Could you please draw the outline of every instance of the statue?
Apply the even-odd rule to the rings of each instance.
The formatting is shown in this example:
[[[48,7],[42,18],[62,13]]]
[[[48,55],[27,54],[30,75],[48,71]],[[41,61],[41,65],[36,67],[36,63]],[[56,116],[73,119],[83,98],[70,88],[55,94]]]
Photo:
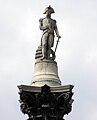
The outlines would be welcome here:
[[[39,26],[41,31],[42,29],[43,33],[41,39],[41,45],[39,46],[37,51],[36,52],[36,59],[37,57],[37,56],[42,58],[41,59],[41,60],[46,59],[53,59],[54,61],[55,57],[55,53],[57,46],[57,44],[54,52],[51,48],[54,46],[54,37],[55,37],[54,33],[55,31],[57,38],[58,36],[58,41],[60,37],[61,38],[61,36],[59,34],[57,27],[56,20],[54,20],[51,18],[51,14],[54,13],[55,13],[53,8],[50,6],[48,7],[46,7],[44,13],[45,15],[46,13],[46,17],[45,18],[41,18],[39,21]],[[41,54],[43,54],[39,56],[38,52],[39,54],[40,52],[40,48],[41,50]],[[52,58],[51,56],[52,54]],[[57,43],[58,45],[58,42]]]

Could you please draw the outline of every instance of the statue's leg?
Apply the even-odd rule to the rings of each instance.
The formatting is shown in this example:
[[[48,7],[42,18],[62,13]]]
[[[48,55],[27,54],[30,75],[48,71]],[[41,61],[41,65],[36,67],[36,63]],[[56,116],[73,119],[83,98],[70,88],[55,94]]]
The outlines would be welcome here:
[[[54,38],[52,34],[49,35],[48,44],[48,55],[50,58],[51,51],[51,47],[53,47],[54,42]]]
[[[47,57],[47,42],[48,34],[46,32],[42,37],[42,57],[43,55],[42,59],[46,59]]]

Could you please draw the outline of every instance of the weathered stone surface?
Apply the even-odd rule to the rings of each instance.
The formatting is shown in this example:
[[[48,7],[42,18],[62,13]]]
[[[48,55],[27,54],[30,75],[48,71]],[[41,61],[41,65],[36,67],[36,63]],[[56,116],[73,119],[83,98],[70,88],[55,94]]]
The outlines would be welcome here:
[[[52,87],[45,85],[41,87],[30,86],[26,86],[22,85],[17,87],[19,88],[20,91],[19,93],[20,95],[20,100],[19,100],[21,105],[20,108],[21,106],[21,111],[25,114],[27,114],[29,118],[28,120],[62,120],[64,115],[70,113],[72,108],[72,101],[73,103],[72,94],[73,96],[72,90],[73,86],[71,85],[66,86],[62,87],[63,86],[57,87]]]
[[[55,93],[56,92],[71,92],[74,86],[72,85],[63,85],[65,86],[61,85],[63,86],[50,86],[50,91]],[[40,86],[36,86],[24,85],[20,85],[18,86],[19,90],[19,91],[32,92],[41,92],[41,87]]]
[[[40,45],[37,49],[35,55],[35,59],[40,60],[44,59],[43,58],[42,49],[42,45]],[[56,45],[55,52],[51,49],[51,55],[49,56],[49,60],[53,60],[54,61],[56,57],[55,54],[57,47]]]
[[[46,15],[46,17],[45,18],[41,18],[39,21],[39,26],[40,30],[44,31],[41,33],[43,33],[41,39],[41,46],[40,44],[41,48],[42,56],[42,61],[44,59],[48,59],[49,60],[50,59],[55,60],[55,54],[58,44],[58,42],[57,43],[55,49],[55,50],[54,52],[51,48],[54,46],[54,42],[55,34],[54,36],[55,32],[57,37],[58,37],[58,40],[59,42],[59,38],[61,38],[61,36],[59,34],[56,22],[57,21],[51,18],[51,14],[55,12],[50,12],[55,10],[50,6],[48,7],[46,7],[46,11],[44,12]],[[35,58],[37,59],[41,57],[41,54],[39,53],[37,54],[36,54]],[[39,49],[35,52],[37,53]],[[52,54],[52,58],[51,56]]]
[[[33,86],[42,86],[46,84],[50,86],[56,86],[61,85],[61,84],[58,74],[58,70],[57,63],[55,61],[51,60],[41,60],[43,61],[40,60],[38,61],[36,61],[34,68],[34,73],[31,84]]]
[[[46,17],[39,20],[39,25],[41,31],[42,29],[43,33],[41,39],[41,43],[39,47],[37,48],[35,56],[36,61],[34,67],[34,72],[32,80],[30,86],[26,85],[22,85],[18,86],[19,90],[20,100],[19,99],[21,111],[25,114],[27,114],[29,118],[27,119],[30,120],[63,120],[64,115],[69,113],[71,112],[73,99],[72,98],[73,93],[72,90],[74,86],[72,85],[68,85],[62,86],[61,83],[60,79],[58,75],[58,70],[57,63],[53,60],[55,60],[55,54],[58,44],[59,40],[61,37],[59,34],[57,27],[56,20],[54,20],[51,18],[51,14],[55,12],[54,11],[52,7],[50,6],[46,8],[44,14],[46,14]],[[55,48],[55,50],[54,52],[52,48],[54,45],[54,37],[55,37],[54,33],[56,33],[56,35],[58,38]]]

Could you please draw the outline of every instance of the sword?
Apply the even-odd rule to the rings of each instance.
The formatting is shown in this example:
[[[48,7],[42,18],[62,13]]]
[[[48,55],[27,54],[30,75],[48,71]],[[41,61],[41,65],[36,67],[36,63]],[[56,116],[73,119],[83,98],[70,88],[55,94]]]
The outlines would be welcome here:
[[[59,41],[59,40],[61,37],[59,35],[55,48],[55,52],[56,52]]]

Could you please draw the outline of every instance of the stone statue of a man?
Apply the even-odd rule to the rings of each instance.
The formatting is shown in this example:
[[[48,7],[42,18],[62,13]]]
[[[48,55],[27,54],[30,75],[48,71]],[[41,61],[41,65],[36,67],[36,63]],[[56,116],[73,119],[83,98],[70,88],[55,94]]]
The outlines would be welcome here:
[[[51,14],[54,13],[55,13],[53,8],[50,6],[48,8],[47,6],[44,12],[45,15],[46,13],[46,17],[45,18],[41,18],[39,21],[39,24],[40,30],[44,31],[43,32],[41,40],[42,52],[42,59],[49,59],[50,57],[51,52],[54,52],[51,50],[51,46],[52,48],[54,44],[54,32],[55,32],[57,37],[60,38],[60,36],[57,28],[56,21],[57,20],[53,20],[51,17]]]

